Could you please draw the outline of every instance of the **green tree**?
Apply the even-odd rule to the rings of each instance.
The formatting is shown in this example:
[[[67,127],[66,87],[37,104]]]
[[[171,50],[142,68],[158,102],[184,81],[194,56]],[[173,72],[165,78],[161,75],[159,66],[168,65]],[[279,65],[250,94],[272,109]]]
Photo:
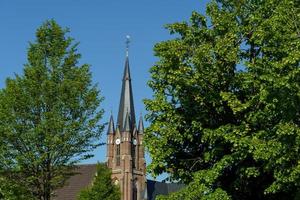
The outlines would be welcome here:
[[[112,184],[111,175],[111,171],[106,165],[106,164],[101,163],[97,165],[97,172],[93,182],[88,188],[83,189],[80,193],[78,197],[79,200],[120,200],[121,196],[120,190],[118,186],[113,183]]]
[[[26,187],[22,186],[16,182],[9,180],[4,177],[1,177],[0,180],[0,186],[1,184],[0,191],[0,200],[34,200],[34,198],[28,191]]]
[[[161,197],[161,199],[234,199],[238,200],[249,199],[297,199],[296,194],[300,189],[300,68],[300,26],[299,1],[285,0],[214,0],[207,4],[206,16],[193,12],[189,23],[185,22],[166,25],[171,34],[175,34],[175,38],[155,45],[154,51],[159,60],[151,69],[151,79],[148,84],[154,91],[153,99],[144,100],[148,111],[147,119],[152,123],[145,133],[145,142],[153,161],[148,169],[155,175],[168,172],[171,180],[178,180],[187,184],[186,188],[168,197]]]
[[[81,56],[77,51],[77,45],[72,38],[67,35],[69,31],[60,27],[54,20],[48,20],[36,32],[36,41],[30,44],[28,51],[28,62],[25,66],[23,74],[7,79],[6,86],[0,93],[0,168],[0,175],[26,188],[28,193],[32,194],[36,199],[49,200],[53,190],[63,185],[65,180],[69,177],[75,164],[92,156],[90,152],[100,145],[99,140],[103,127],[99,122],[104,110],[98,108],[102,100],[96,85],[93,85],[89,65],[85,64],[81,65],[78,62]]]

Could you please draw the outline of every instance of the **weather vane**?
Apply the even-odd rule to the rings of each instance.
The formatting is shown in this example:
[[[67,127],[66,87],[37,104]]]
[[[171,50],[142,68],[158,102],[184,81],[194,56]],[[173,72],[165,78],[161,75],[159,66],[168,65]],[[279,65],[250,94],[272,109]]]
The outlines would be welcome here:
[[[128,56],[129,48],[130,40],[130,36],[128,35],[126,35],[126,56]]]

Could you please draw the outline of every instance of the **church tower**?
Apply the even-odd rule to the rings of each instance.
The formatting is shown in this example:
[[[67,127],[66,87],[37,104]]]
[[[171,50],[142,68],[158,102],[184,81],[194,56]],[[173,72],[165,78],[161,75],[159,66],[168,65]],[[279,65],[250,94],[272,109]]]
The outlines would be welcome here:
[[[144,200],[146,189],[146,171],[144,150],[143,143],[143,137],[144,129],[142,116],[140,116],[139,123],[136,124],[134,105],[129,64],[128,47],[128,40],[127,45],[125,65],[122,83],[121,95],[120,100],[118,116],[116,126],[114,123],[113,116],[111,116],[107,134],[107,166],[112,169],[112,179],[114,183],[119,185],[121,190],[121,200]]]

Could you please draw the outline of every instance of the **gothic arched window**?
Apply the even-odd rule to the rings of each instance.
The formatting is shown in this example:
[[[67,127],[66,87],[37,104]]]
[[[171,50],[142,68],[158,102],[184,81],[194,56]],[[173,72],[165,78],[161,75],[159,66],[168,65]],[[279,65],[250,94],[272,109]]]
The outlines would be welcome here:
[[[134,138],[131,150],[132,158],[132,165],[135,170],[136,167],[136,152],[137,142],[135,138]]]
[[[117,144],[116,149],[116,166],[120,166],[120,144]]]

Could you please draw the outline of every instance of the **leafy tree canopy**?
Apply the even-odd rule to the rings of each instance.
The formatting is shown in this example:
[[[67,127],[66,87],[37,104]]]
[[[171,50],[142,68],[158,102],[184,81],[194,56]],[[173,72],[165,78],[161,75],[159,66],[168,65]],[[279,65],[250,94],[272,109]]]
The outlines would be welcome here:
[[[34,197],[29,193],[27,188],[11,180],[9,180],[4,177],[0,177],[0,186],[1,184],[0,191],[0,200],[34,200]]]
[[[91,157],[89,153],[99,145],[99,139],[103,126],[99,121],[103,113],[99,106],[102,100],[96,85],[93,85],[89,65],[78,63],[81,56],[77,51],[77,45],[71,37],[67,36],[68,30],[62,28],[53,20],[48,20],[36,32],[36,40],[28,46],[28,62],[25,66],[23,74],[7,79],[5,88],[0,91],[0,166],[0,176],[26,187],[28,192],[38,199],[49,200],[51,194],[55,188],[62,186],[74,165],[80,161]]]
[[[121,199],[121,195],[120,191],[119,186],[112,183],[111,176],[111,170],[106,166],[107,165],[102,163],[97,165],[97,173],[95,177],[93,182],[90,187],[84,189],[80,192],[78,200],[119,200]]]
[[[175,23],[166,26],[176,38],[155,45],[154,51],[159,60],[151,69],[151,79],[148,84],[154,92],[153,98],[144,100],[148,111],[147,119],[152,123],[147,130],[145,141],[152,158],[152,162],[148,169],[155,175],[167,172],[172,180],[180,180],[188,185],[185,189],[162,199],[234,199],[238,200],[249,199],[278,199],[287,200],[299,198],[296,191],[300,191],[300,78],[300,26],[299,1],[285,0],[213,0],[207,4],[206,17],[194,11],[189,22]]]

